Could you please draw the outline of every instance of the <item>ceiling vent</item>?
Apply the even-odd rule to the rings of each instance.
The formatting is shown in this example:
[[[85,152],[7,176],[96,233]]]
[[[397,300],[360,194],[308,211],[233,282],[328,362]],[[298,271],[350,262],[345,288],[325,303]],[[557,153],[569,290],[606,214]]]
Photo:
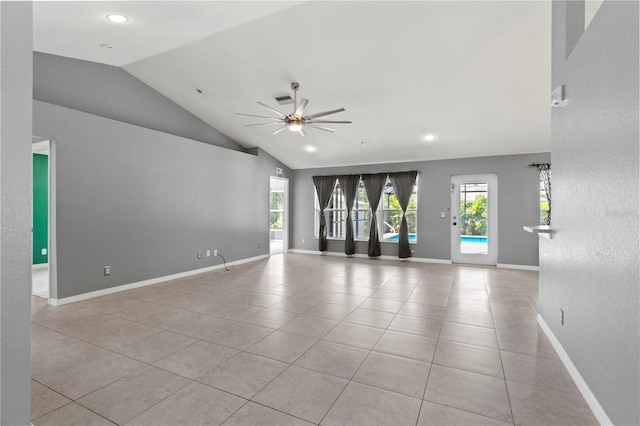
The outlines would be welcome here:
[[[275,97],[275,100],[281,105],[293,104],[293,99],[291,96],[287,95],[285,95],[281,96]]]

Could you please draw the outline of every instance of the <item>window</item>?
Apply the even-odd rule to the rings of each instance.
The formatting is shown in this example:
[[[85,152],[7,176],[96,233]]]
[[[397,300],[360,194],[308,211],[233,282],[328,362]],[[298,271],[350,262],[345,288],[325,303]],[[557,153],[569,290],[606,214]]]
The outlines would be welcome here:
[[[549,206],[544,185],[544,181],[541,177],[539,186],[540,192],[540,225],[549,225],[548,217],[549,211]]]
[[[385,186],[377,213],[380,241],[397,242],[399,230],[402,218],[402,211],[389,178],[388,177]],[[328,239],[345,239],[347,212],[345,198],[339,183],[337,182],[325,212],[327,235]],[[352,221],[355,240],[367,241],[369,237],[370,218],[371,214],[370,207],[363,181],[360,180],[352,212]],[[417,185],[414,184],[413,191],[406,213],[410,242],[414,244],[417,240]],[[315,228],[317,233],[319,216],[319,205],[316,195],[315,199],[316,213],[316,221]]]

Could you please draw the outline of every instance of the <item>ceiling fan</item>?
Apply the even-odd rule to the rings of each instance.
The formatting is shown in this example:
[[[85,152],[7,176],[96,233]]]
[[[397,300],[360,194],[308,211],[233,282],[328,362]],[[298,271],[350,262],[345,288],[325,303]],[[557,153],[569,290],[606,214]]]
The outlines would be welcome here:
[[[327,111],[304,116],[304,111],[309,101],[303,97],[298,105],[297,98],[297,91],[299,88],[299,82],[291,82],[291,88],[294,92],[293,105],[293,113],[287,115],[259,101],[257,103],[278,115],[278,117],[271,117],[251,114],[235,113],[238,115],[268,119],[271,122],[245,125],[246,126],[279,125],[282,126],[272,133],[276,134],[287,128],[293,132],[297,132],[303,136],[307,135],[303,127],[310,127],[334,133],[336,130],[323,126],[317,124],[351,124],[351,121],[317,120],[318,118],[344,111],[344,108]]]

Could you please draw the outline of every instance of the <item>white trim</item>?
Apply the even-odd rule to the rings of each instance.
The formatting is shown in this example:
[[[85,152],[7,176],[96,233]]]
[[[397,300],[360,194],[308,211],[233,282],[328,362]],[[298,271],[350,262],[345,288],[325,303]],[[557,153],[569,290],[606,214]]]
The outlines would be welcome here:
[[[554,348],[587,403],[591,409],[594,415],[601,425],[613,425],[613,424],[589,387],[579,372],[557,338],[547,324],[540,314],[537,317],[537,321]]]
[[[376,258],[371,258],[365,254],[355,254],[351,256],[357,258],[374,259],[408,261],[423,263],[451,264],[451,260],[441,259],[419,258],[414,257],[403,259],[393,256],[384,255]],[[292,249],[288,251],[292,253],[305,254],[324,255],[331,256],[346,257],[345,253],[337,252],[324,252],[309,250],[296,249]]]
[[[495,265],[498,268],[511,269],[522,270],[539,271],[539,266],[528,265],[508,264],[501,264],[499,263]]]
[[[111,294],[155,284],[175,279],[182,278],[216,270],[223,269],[225,265],[221,264],[170,275],[137,282],[85,293],[65,298],[59,299],[49,298],[49,304],[53,306],[59,306]],[[267,258],[270,255],[261,255],[226,263],[227,267],[255,261]]]

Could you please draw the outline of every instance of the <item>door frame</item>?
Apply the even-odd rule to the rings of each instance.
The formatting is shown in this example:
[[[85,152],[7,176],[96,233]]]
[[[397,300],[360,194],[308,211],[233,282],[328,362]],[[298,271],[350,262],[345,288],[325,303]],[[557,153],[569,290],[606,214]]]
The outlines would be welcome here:
[[[452,263],[460,263],[484,265],[496,265],[498,257],[498,174],[475,174],[471,175],[451,175],[451,221],[450,225],[451,245],[451,259]],[[460,203],[460,183],[465,182],[487,182],[487,194],[488,202],[487,209],[488,213],[487,224],[487,254],[474,254],[470,253],[462,254],[460,251],[460,233],[459,229]]]
[[[269,212],[268,219],[268,223],[270,226],[270,212],[271,208],[270,201],[270,195],[272,191],[272,180],[281,181],[281,185],[283,186],[284,198],[284,203],[283,208],[284,212],[283,217],[284,224],[283,225],[283,244],[282,253],[285,254],[288,252],[289,228],[289,179],[284,177],[278,176],[269,176],[269,195],[268,208]],[[275,253],[271,253],[271,245],[269,242],[269,252],[271,256]],[[269,226],[269,228],[269,234],[271,231]],[[271,240],[270,235],[268,240]]]

